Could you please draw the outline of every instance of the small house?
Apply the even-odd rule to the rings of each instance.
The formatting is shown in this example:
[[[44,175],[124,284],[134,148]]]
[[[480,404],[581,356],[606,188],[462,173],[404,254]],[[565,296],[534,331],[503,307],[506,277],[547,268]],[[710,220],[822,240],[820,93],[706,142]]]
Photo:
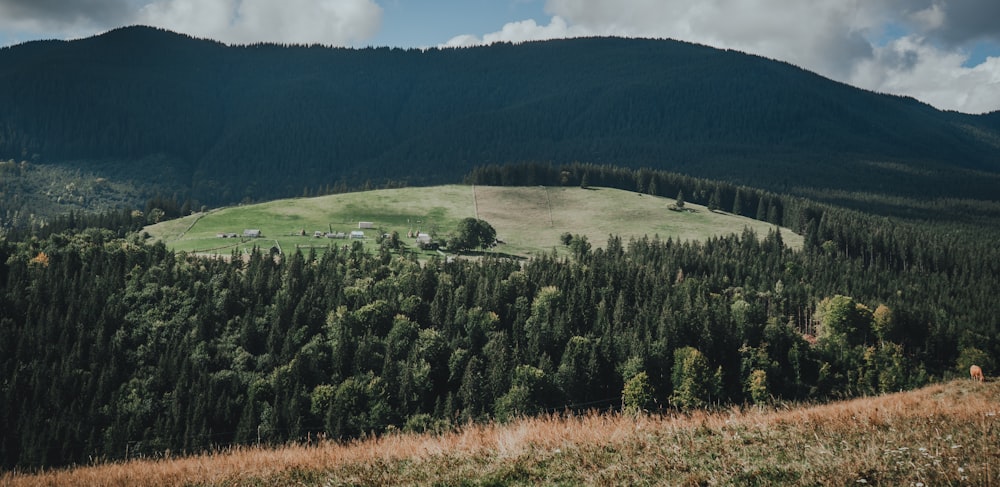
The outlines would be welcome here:
[[[243,236],[247,238],[259,238],[262,236],[261,231],[262,230],[256,229],[245,229],[243,232]]]
[[[350,238],[353,239],[364,239],[365,237],[365,233],[359,230],[355,230],[350,232]]]
[[[416,236],[416,242],[419,246],[419,244],[425,244],[423,245],[430,244],[432,241],[431,237],[429,234],[425,233],[418,233]]]
[[[321,238],[324,236],[324,232],[317,230],[318,231],[314,231],[313,237],[316,238]]]

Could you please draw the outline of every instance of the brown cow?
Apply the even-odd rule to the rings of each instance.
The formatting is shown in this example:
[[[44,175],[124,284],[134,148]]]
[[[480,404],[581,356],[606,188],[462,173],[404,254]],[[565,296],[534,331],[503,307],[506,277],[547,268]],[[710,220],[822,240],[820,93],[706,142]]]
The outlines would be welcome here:
[[[972,379],[980,382],[984,382],[984,377],[983,372],[980,366],[976,365],[972,365],[970,368],[970,374]]]

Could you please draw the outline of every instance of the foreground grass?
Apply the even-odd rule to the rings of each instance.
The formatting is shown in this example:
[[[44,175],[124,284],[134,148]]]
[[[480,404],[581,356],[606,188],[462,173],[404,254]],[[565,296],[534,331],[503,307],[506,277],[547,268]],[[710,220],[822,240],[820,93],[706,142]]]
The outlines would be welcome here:
[[[32,476],[6,474],[0,481],[5,485],[609,485],[1000,485],[1000,382],[981,384],[960,380],[909,392],[792,409],[754,408],[665,416],[591,415],[526,419],[507,424],[472,425],[444,435],[391,435],[344,444],[324,442],[317,446],[291,446],[277,449],[243,448],[191,457],[127,462],[48,472]]]

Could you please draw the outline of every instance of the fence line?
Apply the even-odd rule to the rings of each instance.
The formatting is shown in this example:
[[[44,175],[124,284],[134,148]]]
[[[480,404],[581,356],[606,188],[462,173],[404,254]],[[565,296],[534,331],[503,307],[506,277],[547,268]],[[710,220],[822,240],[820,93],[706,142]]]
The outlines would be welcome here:
[[[475,218],[478,220],[480,218],[478,210],[478,203],[476,189],[475,185],[472,185],[472,191],[473,195],[474,203]]]

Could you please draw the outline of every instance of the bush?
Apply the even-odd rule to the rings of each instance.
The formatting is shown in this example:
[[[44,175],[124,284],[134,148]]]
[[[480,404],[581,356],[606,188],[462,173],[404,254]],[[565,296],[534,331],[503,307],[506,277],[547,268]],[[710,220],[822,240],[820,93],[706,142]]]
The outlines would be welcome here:
[[[622,411],[628,414],[635,414],[647,410],[653,404],[654,390],[650,383],[646,372],[643,371],[636,374],[624,384],[622,395]]]
[[[712,373],[707,359],[701,352],[692,347],[685,347],[674,350],[674,366],[672,375],[673,393],[670,398],[670,402],[679,408],[686,409],[704,407],[714,398],[718,397],[721,391],[722,373],[721,366]]]

